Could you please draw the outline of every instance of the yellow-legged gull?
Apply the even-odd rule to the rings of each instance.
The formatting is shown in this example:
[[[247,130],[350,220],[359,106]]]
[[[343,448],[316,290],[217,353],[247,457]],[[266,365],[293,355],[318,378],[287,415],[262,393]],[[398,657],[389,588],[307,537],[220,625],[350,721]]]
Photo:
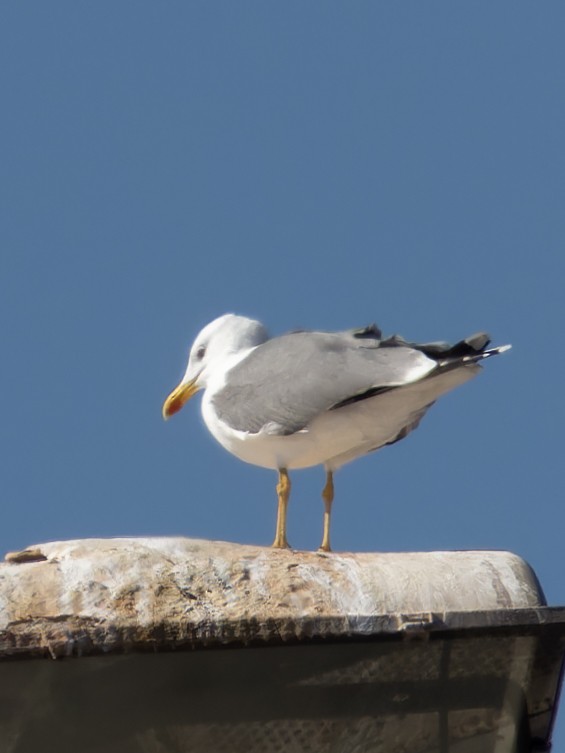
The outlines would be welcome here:
[[[477,333],[453,345],[441,342],[420,344],[408,342],[396,335],[384,339],[376,325],[357,330],[338,332],[299,331],[272,338],[258,321],[227,313],[207,325],[197,336],[191,349],[186,373],[178,386],[167,398],[163,406],[163,415],[166,419],[175,413],[199,390],[204,390],[202,412],[206,425],[221,445],[242,460],[278,471],[278,511],[274,547],[287,548],[286,522],[290,485],[288,470],[323,464],[326,471],[326,483],[322,493],[325,510],[321,550],[330,551],[330,517],[334,493],[333,474],[340,466],[358,457],[404,438],[417,426],[425,413],[438,397],[475,376],[480,370],[479,361],[509,349],[508,345],[488,349],[489,335]]]

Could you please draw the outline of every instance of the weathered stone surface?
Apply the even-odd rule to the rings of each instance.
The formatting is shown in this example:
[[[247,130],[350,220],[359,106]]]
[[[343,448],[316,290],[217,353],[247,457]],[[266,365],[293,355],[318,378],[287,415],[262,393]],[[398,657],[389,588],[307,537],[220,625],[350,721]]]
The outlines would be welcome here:
[[[0,565],[0,656],[85,654],[111,651],[169,649],[182,646],[298,639],[314,635],[348,635],[390,630],[397,631],[420,622],[422,615],[484,610],[535,609],[545,603],[535,575],[524,561],[508,552],[352,553],[325,554],[282,550],[182,538],[125,538],[117,539],[92,539],[42,544],[8,556],[5,564]]]

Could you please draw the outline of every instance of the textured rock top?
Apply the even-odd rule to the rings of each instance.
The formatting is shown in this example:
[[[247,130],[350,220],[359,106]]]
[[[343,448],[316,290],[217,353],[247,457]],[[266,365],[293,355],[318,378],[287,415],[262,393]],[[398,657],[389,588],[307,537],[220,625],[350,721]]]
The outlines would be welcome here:
[[[524,561],[509,552],[475,551],[412,553],[312,553],[182,538],[123,538],[78,540],[37,545],[6,556],[6,563],[0,565],[0,657],[15,654],[52,655],[171,648],[182,646],[298,639],[310,636],[368,634],[377,630],[398,630],[415,615],[454,612],[537,608],[545,603],[534,573]]]

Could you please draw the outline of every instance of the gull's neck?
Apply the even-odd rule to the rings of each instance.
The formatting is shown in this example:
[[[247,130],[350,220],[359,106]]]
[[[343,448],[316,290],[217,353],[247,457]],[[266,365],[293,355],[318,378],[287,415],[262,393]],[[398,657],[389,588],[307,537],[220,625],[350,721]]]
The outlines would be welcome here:
[[[247,348],[218,357],[210,364],[209,375],[205,390],[209,398],[222,389],[226,384],[229,372],[239,363],[253,352],[259,345]]]

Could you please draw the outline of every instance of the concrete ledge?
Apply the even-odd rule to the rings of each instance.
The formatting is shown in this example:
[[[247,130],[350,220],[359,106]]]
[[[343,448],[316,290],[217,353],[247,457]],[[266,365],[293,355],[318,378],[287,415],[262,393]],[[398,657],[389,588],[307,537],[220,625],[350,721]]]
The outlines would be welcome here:
[[[166,650],[188,646],[286,641],[373,634],[377,632],[415,631],[440,620],[443,614],[513,610],[524,610],[533,622],[545,601],[534,572],[522,559],[508,552],[475,551],[412,553],[318,553],[273,550],[266,548],[182,538],[125,538],[117,539],[92,539],[42,544],[8,556],[0,568],[0,657],[44,655],[55,656],[143,650]]]

